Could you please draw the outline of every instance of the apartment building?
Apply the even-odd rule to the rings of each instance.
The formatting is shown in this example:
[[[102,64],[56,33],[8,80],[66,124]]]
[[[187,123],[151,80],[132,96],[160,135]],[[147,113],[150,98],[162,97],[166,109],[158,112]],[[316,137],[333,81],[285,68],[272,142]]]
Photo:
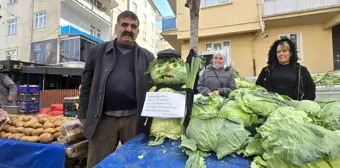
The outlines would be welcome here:
[[[266,64],[268,51],[271,45],[275,40],[283,37],[287,37],[294,41],[298,49],[298,53],[301,63],[307,66],[312,73],[340,70],[340,0],[334,0],[244,0],[202,0],[201,4],[199,26],[199,52],[218,50],[223,49],[228,50],[230,54],[228,56],[231,61],[233,66],[240,71],[241,75],[246,76],[256,76]],[[167,0],[175,14],[175,17],[163,18],[163,37],[177,50],[185,57],[189,51],[190,25],[190,20],[189,9],[184,6],[185,1],[177,0]]]
[[[136,12],[141,21],[140,34],[137,40],[138,44],[146,48],[152,52],[156,52],[157,37],[156,26],[156,20],[161,21],[161,16],[153,4],[152,0],[54,0],[4,0],[0,2],[0,20],[3,24],[0,25],[0,44],[0,60],[8,59],[25,61],[44,64],[56,64],[68,62],[79,61],[84,62],[88,56],[89,50],[93,45],[114,39],[114,28],[118,14],[125,10],[131,10]]]

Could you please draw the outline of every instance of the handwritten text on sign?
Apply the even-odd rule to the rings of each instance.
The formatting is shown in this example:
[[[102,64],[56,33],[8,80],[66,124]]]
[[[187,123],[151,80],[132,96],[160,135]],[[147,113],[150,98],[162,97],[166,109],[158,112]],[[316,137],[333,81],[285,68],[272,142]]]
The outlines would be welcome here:
[[[180,94],[176,93],[166,92],[147,92],[146,97],[142,113],[141,115],[143,116],[161,118],[184,118],[185,110],[185,103],[186,99],[185,95]]]

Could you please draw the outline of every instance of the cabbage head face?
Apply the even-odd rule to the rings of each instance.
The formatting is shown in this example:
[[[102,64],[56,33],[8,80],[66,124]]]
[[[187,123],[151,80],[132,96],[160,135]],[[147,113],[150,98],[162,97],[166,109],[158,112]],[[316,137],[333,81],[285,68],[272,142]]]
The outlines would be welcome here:
[[[147,73],[149,73],[154,84],[169,84],[167,85],[176,84],[184,84],[186,80],[186,65],[184,61],[181,59],[172,58],[168,59],[157,59],[153,60],[149,67],[149,69]]]

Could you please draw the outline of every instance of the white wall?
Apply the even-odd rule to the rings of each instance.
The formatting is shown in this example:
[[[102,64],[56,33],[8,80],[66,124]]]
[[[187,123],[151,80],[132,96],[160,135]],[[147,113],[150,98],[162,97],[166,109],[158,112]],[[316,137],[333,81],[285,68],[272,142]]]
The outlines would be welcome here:
[[[108,24],[99,23],[97,22],[102,22],[94,17],[91,17],[91,14],[87,15],[82,15],[78,13],[73,10],[68,6],[62,3],[61,5],[60,20],[60,26],[65,26],[69,25],[74,27],[89,34],[90,34],[90,25],[92,25],[97,28],[101,30],[101,39],[105,41],[111,40],[110,39],[111,28]]]

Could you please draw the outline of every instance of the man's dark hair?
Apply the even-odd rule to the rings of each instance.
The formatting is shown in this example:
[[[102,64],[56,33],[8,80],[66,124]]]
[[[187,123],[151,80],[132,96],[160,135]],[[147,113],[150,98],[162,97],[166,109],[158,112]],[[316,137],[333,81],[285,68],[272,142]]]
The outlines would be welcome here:
[[[292,54],[290,58],[290,63],[297,63],[298,60],[297,49],[296,45],[288,38],[285,37],[285,38],[280,39],[275,41],[270,48],[269,52],[268,53],[268,60],[267,64],[269,65],[273,65],[277,63],[278,63],[277,52],[277,47],[280,45],[284,45],[282,44],[286,43],[288,44],[290,49],[290,53]]]
[[[132,20],[136,20],[137,22],[137,26],[139,26],[139,20],[137,16],[134,12],[126,10],[126,11],[121,12],[118,16],[117,19],[117,23],[119,23],[122,17],[123,18],[131,18]]]

